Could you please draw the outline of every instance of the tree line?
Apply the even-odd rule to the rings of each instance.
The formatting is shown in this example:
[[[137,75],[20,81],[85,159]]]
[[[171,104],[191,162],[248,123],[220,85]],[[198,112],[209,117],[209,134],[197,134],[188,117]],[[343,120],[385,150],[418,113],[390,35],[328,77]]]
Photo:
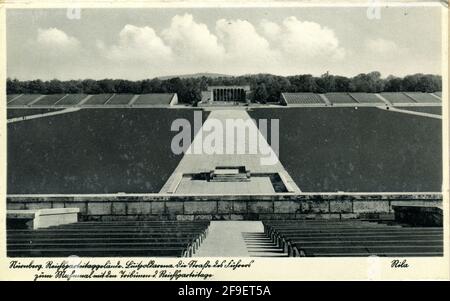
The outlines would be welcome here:
[[[89,94],[112,93],[127,93],[134,94],[157,93],[177,93],[180,102],[194,104],[201,100],[201,91],[206,90],[207,86],[216,85],[250,85],[252,91],[251,95],[252,101],[265,102],[279,102],[280,92],[312,92],[316,93],[339,92],[366,92],[370,93],[389,92],[431,92],[442,91],[442,79],[440,75],[424,74],[419,73],[402,77],[389,76],[382,79],[380,72],[375,71],[368,73],[362,73],[352,77],[333,75],[327,73],[320,76],[313,76],[308,74],[289,76],[280,76],[269,74],[261,74],[237,76],[181,78],[159,79],[157,78],[133,81],[120,79],[108,79],[96,80],[90,79],[61,81],[56,79],[47,81],[37,80],[22,81],[17,79],[7,79],[7,94],[22,94],[27,93],[50,94],[81,93]]]

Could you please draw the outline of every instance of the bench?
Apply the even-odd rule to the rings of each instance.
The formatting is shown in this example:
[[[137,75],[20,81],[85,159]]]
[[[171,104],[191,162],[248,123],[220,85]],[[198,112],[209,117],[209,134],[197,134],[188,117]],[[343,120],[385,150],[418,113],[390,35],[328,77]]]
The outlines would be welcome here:
[[[384,223],[371,222],[358,220],[337,221],[263,221],[265,234],[275,243],[291,256],[367,256],[443,256],[443,227],[414,227],[397,224],[393,225]]]
[[[7,254],[11,257],[63,257],[75,255],[81,257],[131,257],[135,256],[144,257],[188,257],[194,254],[206,236],[210,222],[206,221],[193,222],[177,221],[119,221],[117,222],[82,222],[51,227],[36,230],[11,228],[7,229]]]

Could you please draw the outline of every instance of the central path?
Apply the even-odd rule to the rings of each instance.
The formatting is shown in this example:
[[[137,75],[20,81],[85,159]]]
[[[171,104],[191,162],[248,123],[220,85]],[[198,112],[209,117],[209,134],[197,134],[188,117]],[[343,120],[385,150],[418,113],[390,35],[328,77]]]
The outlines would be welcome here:
[[[264,229],[261,221],[212,221],[209,228],[208,233],[206,238],[198,250],[193,257],[281,257],[288,256],[282,250],[274,246],[264,234]]]
[[[232,193],[237,194],[270,194],[275,192],[267,179],[254,177],[248,182],[244,184],[236,183],[216,183],[208,182],[207,184],[196,181],[183,181],[183,175],[210,172],[219,166],[243,166],[252,173],[279,174],[284,180],[289,192],[302,192],[280,162],[276,159],[274,163],[268,164],[264,163],[270,154],[276,158],[276,154],[245,110],[239,109],[221,109],[219,110],[212,110],[202,128],[195,137],[191,145],[175,170],[160,191],[160,193],[203,194],[228,194]],[[198,149],[202,150],[203,143],[210,130],[203,130],[207,121],[216,124],[220,124],[224,130],[228,121],[238,121],[245,125],[248,131],[240,131],[244,138],[244,142],[237,133],[231,133],[225,130],[222,143],[215,144],[212,150],[208,153],[202,152],[198,153]],[[224,150],[231,145],[244,148],[245,152],[224,153]],[[256,151],[249,146],[251,143],[250,139],[256,138],[248,133],[255,133],[259,144]],[[239,130],[243,130],[243,126],[239,126]],[[268,121],[268,128],[270,125],[270,121]]]

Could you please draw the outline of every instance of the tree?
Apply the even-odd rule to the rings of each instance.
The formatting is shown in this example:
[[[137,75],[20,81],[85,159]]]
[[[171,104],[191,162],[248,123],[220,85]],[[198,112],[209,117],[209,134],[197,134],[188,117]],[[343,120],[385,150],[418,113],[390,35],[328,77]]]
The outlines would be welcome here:
[[[257,85],[254,91],[253,97],[253,101],[256,102],[263,103],[263,104],[267,103],[268,95],[267,88],[266,90],[266,85],[263,83]]]

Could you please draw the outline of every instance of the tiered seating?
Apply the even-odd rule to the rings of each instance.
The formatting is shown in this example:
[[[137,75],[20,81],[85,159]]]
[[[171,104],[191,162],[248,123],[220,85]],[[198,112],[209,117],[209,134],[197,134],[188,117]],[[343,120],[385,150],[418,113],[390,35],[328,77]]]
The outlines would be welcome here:
[[[283,93],[283,97],[284,97],[288,105],[291,104],[325,104],[319,94],[309,93]]]
[[[347,93],[327,93],[326,96],[329,101],[333,104],[356,104],[357,102]]]
[[[433,96],[429,93],[415,92],[405,92],[405,94],[414,99],[416,102],[421,103],[440,103],[441,101],[437,98]]]
[[[399,92],[384,92],[379,94],[382,96],[390,102],[395,105],[400,104],[406,104],[415,103],[415,101],[411,98],[406,95],[406,94]]]
[[[191,256],[197,249],[205,237],[210,221],[116,221],[114,222],[82,222],[52,227],[36,230],[7,230],[7,254],[11,257],[65,257],[73,255],[81,257],[129,257],[133,256],[152,257],[172,257]]]
[[[8,94],[7,97],[7,103],[8,103],[15,98],[21,94]]]
[[[105,104],[108,105],[127,105],[131,101],[134,96],[133,94],[116,94]]]
[[[70,94],[68,95],[56,103],[55,106],[71,106],[79,104],[82,100],[86,98],[89,95],[83,94]]]
[[[353,98],[357,100],[357,102],[362,103],[367,103],[384,104],[384,102],[373,93],[349,93]]]
[[[65,96],[65,94],[53,94],[49,95],[46,95],[40,99],[36,102],[31,105],[33,106],[46,106],[53,105],[59,101],[59,100]]]
[[[369,256],[373,255],[382,256],[443,256],[443,229],[439,227],[414,227],[357,220],[323,220],[293,221],[267,221],[263,222],[266,234],[286,250],[290,256]]]
[[[12,101],[7,105],[9,106],[22,106],[27,105],[42,95],[39,94],[25,94],[21,96]]]
[[[107,101],[110,99],[113,94],[95,94],[84,103],[84,105],[102,105]]]
[[[154,93],[150,94],[143,94],[139,95],[135,102],[134,101],[133,106],[137,106],[142,105],[142,106],[153,105],[169,105],[174,95],[173,94],[165,93]]]

